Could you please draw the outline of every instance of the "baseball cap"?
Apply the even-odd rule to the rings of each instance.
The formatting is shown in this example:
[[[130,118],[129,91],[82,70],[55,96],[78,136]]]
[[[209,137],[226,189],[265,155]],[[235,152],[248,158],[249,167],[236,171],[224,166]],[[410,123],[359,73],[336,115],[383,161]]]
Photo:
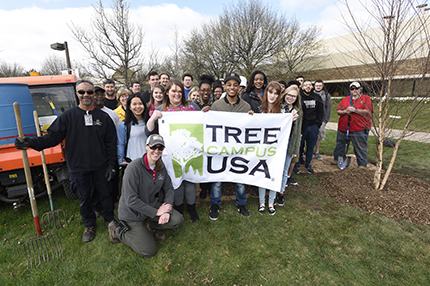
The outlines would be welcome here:
[[[103,90],[101,91],[105,92],[105,89],[99,86],[95,86],[94,89],[95,93],[96,92],[99,90]]]
[[[148,137],[146,144],[147,145],[150,147],[152,147],[158,144],[159,144],[165,147],[165,145],[163,137],[157,134],[153,134]]]
[[[349,87],[356,86],[354,87],[358,88],[362,86],[357,82],[352,82]]]
[[[232,72],[232,73],[227,74],[225,78],[224,77],[224,82],[226,82],[232,79],[236,80],[240,85],[241,81],[240,76],[236,73]]]

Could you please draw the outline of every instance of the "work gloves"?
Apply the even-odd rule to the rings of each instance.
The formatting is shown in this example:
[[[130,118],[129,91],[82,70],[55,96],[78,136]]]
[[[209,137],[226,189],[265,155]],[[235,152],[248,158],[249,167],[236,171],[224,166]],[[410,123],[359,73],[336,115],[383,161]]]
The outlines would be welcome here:
[[[26,150],[30,145],[31,139],[28,137],[22,137],[24,138],[17,137],[15,140],[15,147],[20,150]]]
[[[105,177],[106,177],[108,182],[113,179],[116,173],[116,169],[114,165],[112,164],[108,164],[108,166],[105,173]]]

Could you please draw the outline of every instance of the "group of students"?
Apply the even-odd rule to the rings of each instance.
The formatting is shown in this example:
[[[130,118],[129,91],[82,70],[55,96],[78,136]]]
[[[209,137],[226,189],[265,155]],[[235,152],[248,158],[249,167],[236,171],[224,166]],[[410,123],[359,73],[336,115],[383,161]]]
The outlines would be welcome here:
[[[275,203],[281,206],[285,203],[283,193],[291,173],[291,164],[299,157],[301,140],[303,113],[299,81],[282,82],[268,82],[266,75],[261,71],[256,71],[251,74],[245,88],[243,78],[235,73],[226,74],[223,85],[215,83],[213,76],[201,75],[198,87],[198,98],[194,97],[192,88],[188,88],[188,100],[184,85],[180,80],[172,79],[160,84],[154,83],[146,95],[121,89],[116,92],[117,105],[112,100],[115,96],[115,83],[111,80],[105,81],[103,88],[95,86],[90,82],[83,80],[77,84],[77,94],[81,104],[72,111],[67,111],[54,122],[44,139],[36,138],[15,141],[18,149],[31,147],[38,150],[57,144],[66,138],[66,155],[69,165],[75,161],[78,167],[82,160],[70,160],[83,150],[87,152],[84,159],[96,166],[97,174],[91,168],[82,173],[79,168],[69,169],[76,173],[76,178],[71,180],[73,187],[78,193],[85,229],[82,241],[94,240],[95,222],[94,212],[97,205],[109,228],[111,242],[123,242],[131,247],[142,256],[149,257],[156,253],[156,245],[153,240],[166,238],[159,229],[177,227],[183,223],[183,215],[185,205],[192,222],[196,222],[199,218],[196,208],[196,185],[186,180],[174,191],[161,160],[161,155],[164,148],[164,140],[158,135],[158,119],[162,117],[164,112],[199,111],[207,112],[209,110],[252,114],[257,113],[292,113],[293,121],[280,190],[268,190],[268,208],[266,209],[266,189],[259,187],[259,213],[276,214]],[[205,199],[210,193],[210,220],[217,220],[221,203],[222,182],[200,183],[200,198]],[[238,211],[242,216],[250,216],[246,206],[247,201],[244,184],[237,183],[235,187],[236,195],[235,203]],[[88,133],[89,140],[83,140],[79,132],[89,126],[103,127],[103,133]],[[102,142],[110,132],[109,126],[116,126],[116,144],[109,142],[109,150],[105,152],[106,144]],[[106,185],[97,185],[104,175],[111,183],[111,201],[102,192]],[[118,184],[118,165],[124,169],[121,196],[118,201],[119,193],[114,191]],[[114,123],[109,122],[93,109],[93,104],[108,114]],[[116,145],[116,167],[107,154],[112,154],[111,147]],[[113,204],[118,203],[118,221],[113,218]],[[88,150],[98,150],[99,155],[95,161]],[[72,142],[81,142],[78,150],[67,142]],[[152,188],[143,178],[154,181]],[[150,225],[144,227],[144,222],[147,218],[151,221]],[[106,106],[115,112],[106,112]],[[80,116],[84,116],[84,122],[80,122]],[[93,114],[97,114],[100,119],[95,119]],[[120,119],[115,121],[113,113]],[[127,223],[137,232],[131,231]],[[93,142],[88,147],[85,142]],[[96,193],[99,197],[93,198]]]

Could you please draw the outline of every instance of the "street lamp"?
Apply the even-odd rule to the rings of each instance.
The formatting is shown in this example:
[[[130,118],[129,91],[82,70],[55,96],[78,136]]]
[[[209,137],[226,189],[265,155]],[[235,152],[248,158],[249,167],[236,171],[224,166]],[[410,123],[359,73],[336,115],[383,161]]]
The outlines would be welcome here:
[[[67,42],[63,42],[65,43],[55,43],[50,45],[51,49],[61,51],[65,50],[67,63],[68,73],[68,74],[72,74],[72,72],[70,60],[68,47]]]

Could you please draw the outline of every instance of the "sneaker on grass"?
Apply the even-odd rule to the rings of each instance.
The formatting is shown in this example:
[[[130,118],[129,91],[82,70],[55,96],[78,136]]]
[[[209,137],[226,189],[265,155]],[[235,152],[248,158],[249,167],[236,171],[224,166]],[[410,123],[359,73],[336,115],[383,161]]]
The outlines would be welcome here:
[[[217,220],[219,215],[219,207],[220,209],[219,205],[215,204],[211,204],[210,213],[210,219],[213,220]]]
[[[265,206],[261,206],[258,208],[258,212],[262,215],[265,214],[266,211]]]
[[[86,227],[83,234],[82,239],[83,242],[89,242],[93,240],[95,236],[95,226],[91,227]]]
[[[306,171],[310,174],[314,174],[314,171],[312,167],[310,166],[312,165],[307,165],[309,166],[305,166]]]
[[[244,217],[249,217],[249,212],[246,208],[245,206],[241,206],[237,205],[237,209],[240,214]]]
[[[315,156],[316,159],[319,160],[323,160],[323,159],[319,153],[316,153]]]
[[[270,207],[269,205],[268,212],[269,215],[273,215],[277,212],[276,211],[274,207]]]
[[[288,184],[293,185],[298,185],[298,183],[291,177],[289,177],[288,180]]]
[[[275,203],[279,206],[283,206],[284,204],[284,195],[281,193],[277,193],[277,195],[275,199]]]

